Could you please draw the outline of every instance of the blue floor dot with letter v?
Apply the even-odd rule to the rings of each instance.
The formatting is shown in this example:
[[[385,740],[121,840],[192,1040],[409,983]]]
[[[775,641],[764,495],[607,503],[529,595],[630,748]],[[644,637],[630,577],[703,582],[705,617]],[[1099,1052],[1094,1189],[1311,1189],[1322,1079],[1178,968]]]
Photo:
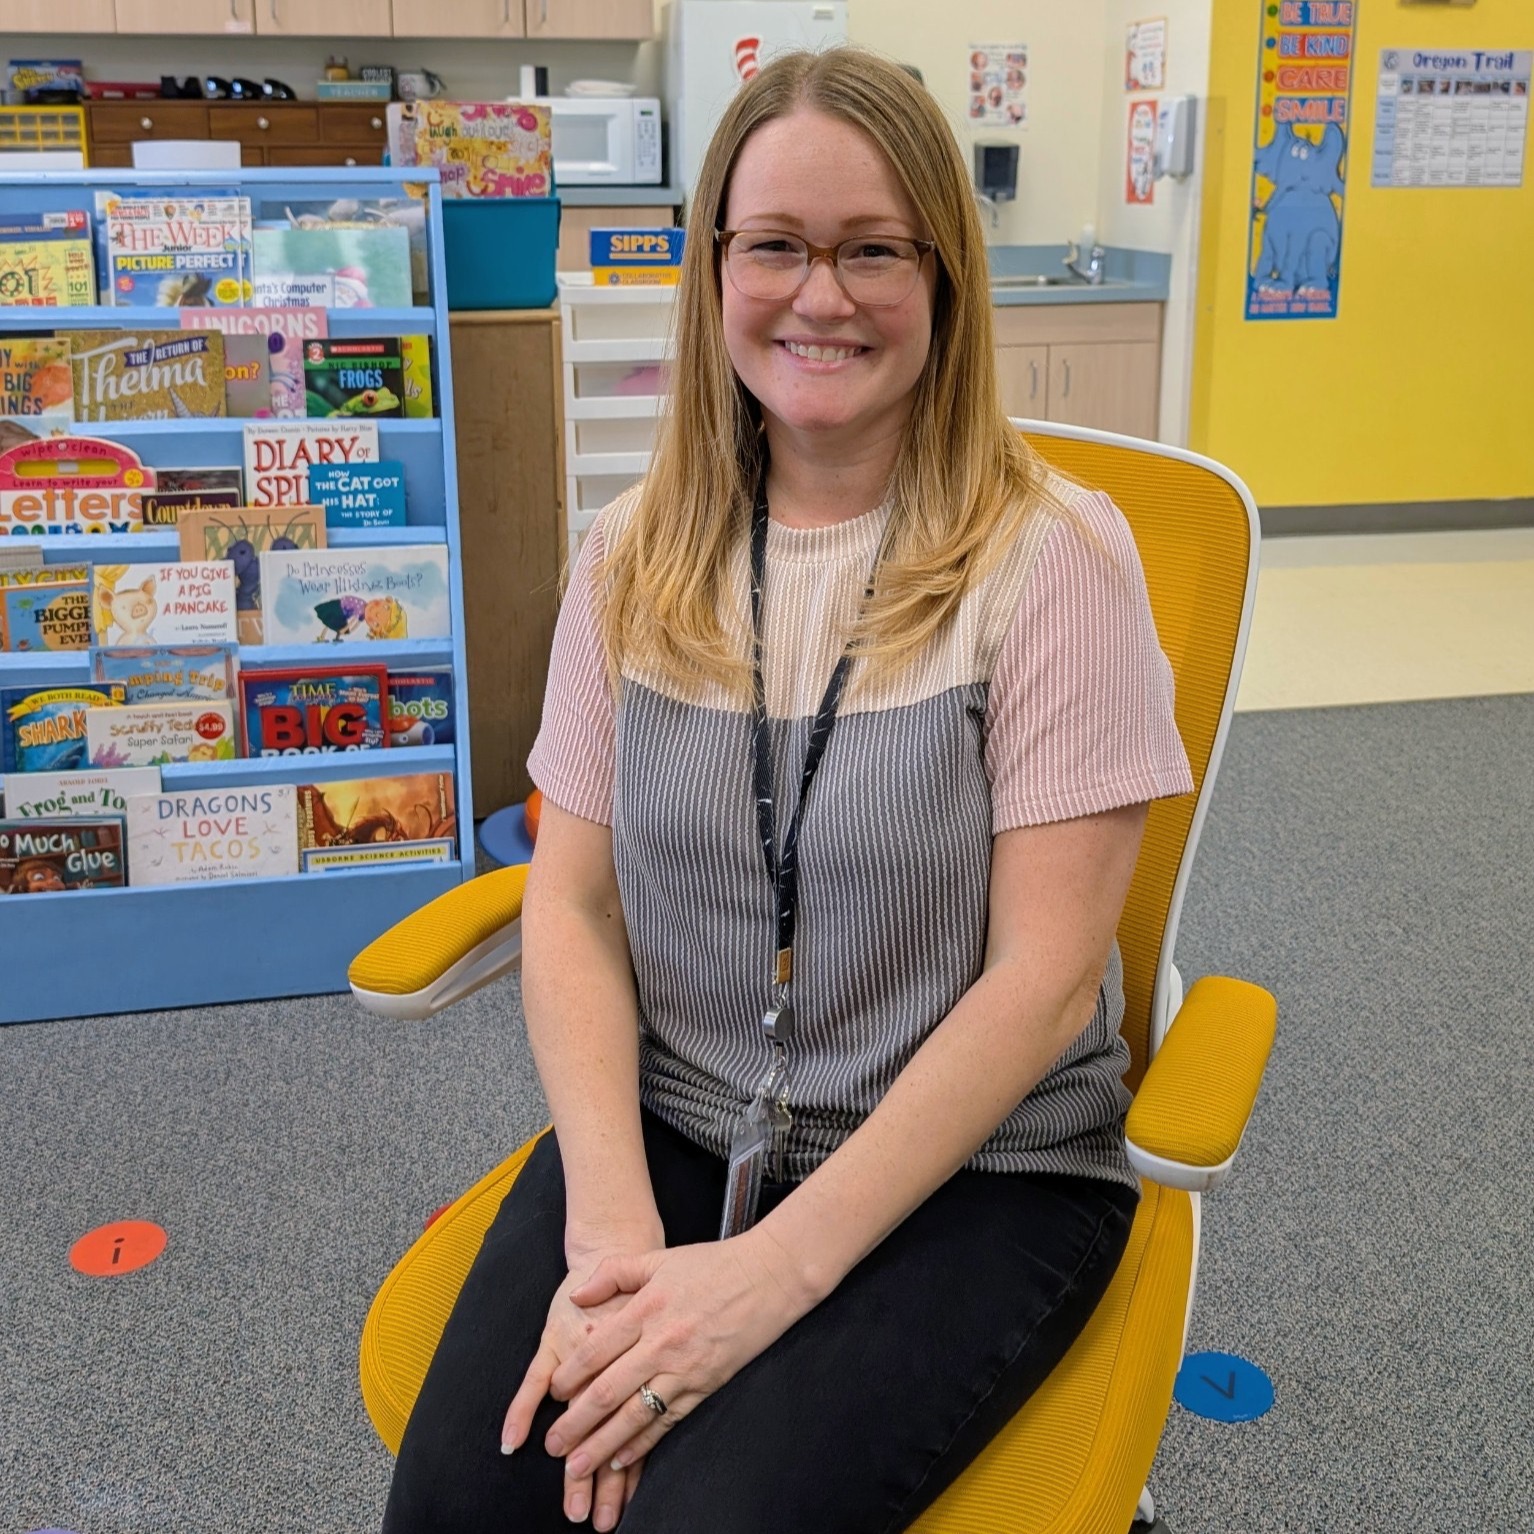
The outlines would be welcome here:
[[[1174,1399],[1186,1409],[1206,1418],[1229,1423],[1254,1421],[1267,1413],[1274,1404],[1274,1388],[1268,1375],[1258,1366],[1234,1354],[1210,1351],[1187,1355],[1174,1383]]]

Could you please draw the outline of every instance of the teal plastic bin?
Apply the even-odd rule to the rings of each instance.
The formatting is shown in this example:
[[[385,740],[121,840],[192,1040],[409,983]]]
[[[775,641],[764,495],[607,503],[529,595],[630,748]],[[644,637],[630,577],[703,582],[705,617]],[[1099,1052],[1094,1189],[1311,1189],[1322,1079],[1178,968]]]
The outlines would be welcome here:
[[[555,275],[561,204],[557,195],[546,198],[442,199],[447,304],[448,310],[481,310],[547,307],[554,302],[557,292]]]

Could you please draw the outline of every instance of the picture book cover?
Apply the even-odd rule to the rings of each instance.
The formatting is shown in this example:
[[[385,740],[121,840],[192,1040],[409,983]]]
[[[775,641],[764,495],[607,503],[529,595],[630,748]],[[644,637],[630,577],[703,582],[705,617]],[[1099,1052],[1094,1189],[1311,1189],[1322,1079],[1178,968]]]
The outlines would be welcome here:
[[[122,887],[126,881],[124,854],[124,821],[122,817],[0,820],[0,894],[34,894],[83,889]]]
[[[307,410],[309,417],[404,417],[405,374],[403,357],[398,339],[345,337],[305,342],[303,348]]]
[[[182,493],[192,491],[211,492],[233,492],[237,497],[243,494],[243,469],[238,465],[204,467],[170,467],[157,469],[157,488],[166,492]]]
[[[315,667],[243,673],[240,679],[247,754],[252,757],[322,754],[380,748],[386,743],[387,673],[383,667]]]
[[[243,429],[246,504],[255,508],[314,504],[308,485],[308,471],[315,466],[375,464],[380,460],[378,421],[353,418],[330,421],[280,421],[247,423]]]
[[[309,475],[310,492],[324,511],[328,527],[364,527],[405,526],[407,522],[403,463],[393,460],[356,467],[341,465],[313,468]]]
[[[127,843],[131,885],[137,886],[189,882],[213,882],[244,878],[292,876],[299,872],[295,787],[289,783],[224,789],[174,792],[132,797],[127,804]]]
[[[407,418],[431,418],[435,415],[431,371],[431,350],[430,337],[424,334],[407,334],[398,338],[403,358],[404,374],[404,413]]]
[[[240,307],[224,309],[183,309],[180,316],[183,329],[218,329],[225,335],[227,345],[234,337],[259,338],[265,341],[271,400],[266,414],[279,419],[302,418],[308,415],[304,389],[303,345],[306,341],[325,338],[329,332],[327,310],[313,307],[267,308]]]
[[[553,195],[553,164],[550,108],[525,102],[454,102],[431,100],[404,104],[401,113],[400,142],[413,146],[413,163],[438,167],[444,198],[485,197],[547,197]]]
[[[388,674],[389,746],[422,746],[454,744],[453,684],[451,669],[432,668],[416,671],[391,670]]]
[[[300,848],[422,841],[456,836],[453,778],[449,773],[411,774],[297,786],[297,817]]]
[[[424,863],[451,862],[457,858],[456,843],[450,838],[428,840],[375,842],[359,845],[305,848],[301,854],[303,873],[318,873],[355,870],[359,868],[383,866],[395,867]]]
[[[58,436],[22,441],[0,452],[0,538],[13,534],[71,534],[85,532],[131,532],[142,527],[142,493],[157,488],[156,469],[143,464],[136,454],[117,443],[89,436]]]
[[[422,182],[405,183],[405,196],[324,200],[261,200],[256,207],[257,227],[312,229],[328,228],[396,226],[406,230],[410,247],[413,301],[421,305],[428,303],[427,186]]]
[[[4,814],[13,819],[84,817],[126,814],[126,798],[136,794],[160,793],[161,776],[158,768],[126,768],[55,773],[41,772],[8,774],[3,777]]]
[[[45,433],[57,426],[68,426],[73,420],[73,384],[68,337],[0,336],[0,416],[17,418],[37,432]]]
[[[297,303],[305,307],[348,308],[409,308],[413,301],[409,234],[403,227],[382,225],[376,227],[256,228],[254,232],[254,303],[264,307],[288,307]]]
[[[192,511],[238,508],[243,502],[242,492],[235,490],[154,491],[145,493],[142,499],[143,529],[150,530],[179,527],[182,514]]]
[[[125,702],[125,691],[119,686],[107,684],[76,684],[50,687],[24,687],[0,689],[0,773],[61,772],[79,770],[89,766],[86,723],[88,713]]]
[[[108,266],[103,275],[112,305],[158,307],[238,305],[244,302],[250,222],[249,199],[237,196],[121,197],[108,193],[102,202]]]
[[[32,584],[0,588],[0,636],[5,650],[13,652],[68,651],[88,648],[90,644],[91,601],[88,580],[48,584]]]
[[[265,641],[269,644],[369,641],[450,637],[451,633],[447,552],[440,544],[361,549],[332,549],[309,552],[270,552],[260,555]]]
[[[223,335],[217,332],[147,331],[77,331],[70,339],[76,418],[83,422],[148,419],[214,418],[226,415]]]
[[[89,708],[85,714],[88,762],[91,767],[106,768],[160,766],[170,763],[226,761],[238,757],[233,701],[180,701]]]
[[[227,561],[203,561],[171,564],[94,565],[94,616],[97,645],[233,644],[238,642],[234,570]]]
[[[260,556],[266,550],[319,550],[327,545],[325,509],[315,506],[284,506],[262,511],[251,507],[184,512],[179,528],[182,559],[226,561],[234,570],[237,629],[241,644],[262,644],[264,632]]]
[[[0,306],[41,307],[71,307],[97,304],[96,266],[90,216],[84,208],[0,215]]]
[[[132,646],[92,650],[92,681],[119,684],[125,691],[125,703],[132,704],[175,700],[194,701],[233,700],[237,697],[238,645]]]
[[[29,542],[24,545],[18,538],[18,544],[36,552],[39,561],[17,566],[0,563],[0,588],[27,585],[90,582],[92,567],[88,564],[45,564],[41,562],[42,549],[39,543]],[[10,552],[8,545],[0,544],[0,557]]]
[[[264,419],[274,417],[268,337],[225,334],[223,341],[225,356],[225,401],[227,416],[245,419]]]

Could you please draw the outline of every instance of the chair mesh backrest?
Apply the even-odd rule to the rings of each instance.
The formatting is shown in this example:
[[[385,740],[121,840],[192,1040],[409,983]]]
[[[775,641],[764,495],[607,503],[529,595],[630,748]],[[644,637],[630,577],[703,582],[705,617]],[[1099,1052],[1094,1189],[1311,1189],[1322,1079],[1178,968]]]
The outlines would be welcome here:
[[[1137,1090],[1147,1062],[1155,978],[1178,872],[1186,851],[1197,802],[1203,795],[1224,700],[1236,658],[1251,555],[1251,529],[1245,502],[1230,483],[1206,467],[1128,444],[1085,441],[1038,431],[1031,422],[1025,436],[1044,458],[1080,483],[1106,492],[1125,515],[1136,539],[1159,637],[1176,679],[1176,720],[1192,769],[1196,794],[1151,804],[1144,841],[1118,934],[1123,961],[1126,1008],[1123,1033],[1133,1056],[1125,1083]]]

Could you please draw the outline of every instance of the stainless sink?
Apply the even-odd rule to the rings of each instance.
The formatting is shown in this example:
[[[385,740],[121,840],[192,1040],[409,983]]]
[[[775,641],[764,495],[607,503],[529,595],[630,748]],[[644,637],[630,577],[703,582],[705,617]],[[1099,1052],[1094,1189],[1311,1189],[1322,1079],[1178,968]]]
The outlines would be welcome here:
[[[1088,286],[1083,280],[1068,275],[1050,274],[1024,274],[1003,276],[991,275],[990,286],[994,288],[1016,288],[1070,286]]]

